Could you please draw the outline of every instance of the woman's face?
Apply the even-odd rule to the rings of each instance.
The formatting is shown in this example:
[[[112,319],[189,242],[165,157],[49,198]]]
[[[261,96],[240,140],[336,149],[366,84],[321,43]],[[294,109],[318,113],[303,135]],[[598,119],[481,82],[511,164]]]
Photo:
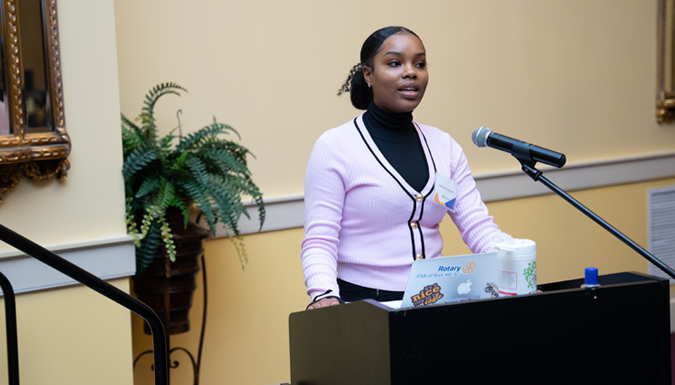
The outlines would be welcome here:
[[[428,73],[426,67],[426,56],[424,47],[420,39],[411,34],[395,34],[385,40],[373,60],[372,68],[364,66],[363,70],[366,81],[372,88],[374,101],[380,108],[393,113],[404,113],[413,111],[420,103],[424,95],[428,81]]]

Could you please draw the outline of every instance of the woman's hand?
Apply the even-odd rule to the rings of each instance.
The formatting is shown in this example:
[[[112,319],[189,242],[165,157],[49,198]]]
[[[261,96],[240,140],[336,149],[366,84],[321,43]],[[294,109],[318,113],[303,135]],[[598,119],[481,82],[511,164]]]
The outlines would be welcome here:
[[[339,305],[340,303],[337,298],[332,297],[334,298],[325,298],[310,304],[307,308],[307,310],[317,309],[319,308],[331,306]]]

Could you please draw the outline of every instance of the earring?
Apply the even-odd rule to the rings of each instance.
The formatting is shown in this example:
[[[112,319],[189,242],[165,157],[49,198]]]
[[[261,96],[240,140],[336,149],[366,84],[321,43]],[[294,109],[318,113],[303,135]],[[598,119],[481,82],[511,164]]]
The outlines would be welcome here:
[[[372,85],[368,83],[368,87],[370,88],[371,86]]]

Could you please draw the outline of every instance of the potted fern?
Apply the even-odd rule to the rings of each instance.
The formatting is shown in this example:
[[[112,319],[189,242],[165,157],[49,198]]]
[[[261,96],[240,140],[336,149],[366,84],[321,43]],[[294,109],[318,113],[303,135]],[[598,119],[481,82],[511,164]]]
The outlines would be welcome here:
[[[242,202],[242,196],[250,196],[257,204],[261,229],[266,215],[261,192],[252,180],[245,156],[250,153],[245,147],[222,136],[233,133],[239,135],[232,127],[216,121],[186,136],[176,135],[176,128],[160,139],[153,110],[158,100],[167,94],[179,95],[187,90],[174,83],[163,83],[152,88],[145,97],[143,110],[135,122],[121,115],[124,159],[123,174],[125,184],[127,228],[136,245],[137,274],[134,278],[134,290],[140,299],[155,309],[158,314],[171,324],[167,329],[173,334],[189,330],[187,315],[191,302],[195,276],[200,267],[198,259],[203,253],[203,241],[209,232],[190,222],[191,210],[195,210],[207,225],[211,235],[215,236],[217,222],[222,223],[232,237],[243,268],[247,257],[239,236],[238,221],[241,215],[249,216]],[[167,310],[188,306],[177,316],[169,315]],[[189,293],[180,292],[179,288],[192,289]],[[186,278],[189,282],[174,282],[180,278]],[[182,305],[176,303],[179,299],[188,300]],[[164,298],[170,292],[169,301]]]

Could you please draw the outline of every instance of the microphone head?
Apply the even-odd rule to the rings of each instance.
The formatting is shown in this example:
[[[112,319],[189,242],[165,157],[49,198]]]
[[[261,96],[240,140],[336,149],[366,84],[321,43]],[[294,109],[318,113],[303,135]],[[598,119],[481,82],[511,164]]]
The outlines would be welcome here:
[[[486,147],[487,145],[487,140],[488,136],[492,133],[490,129],[484,126],[481,126],[476,129],[472,134],[472,140],[475,145],[479,147]]]

